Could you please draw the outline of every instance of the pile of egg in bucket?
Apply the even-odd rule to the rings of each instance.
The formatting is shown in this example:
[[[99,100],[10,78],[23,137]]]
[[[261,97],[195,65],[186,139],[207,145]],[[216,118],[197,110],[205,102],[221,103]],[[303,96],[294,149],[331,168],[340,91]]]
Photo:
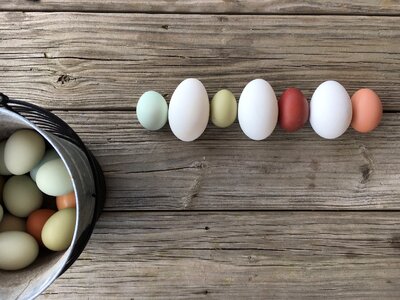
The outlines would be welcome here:
[[[369,132],[377,127],[381,119],[383,110],[381,100],[373,90],[365,88],[358,90],[351,98],[344,87],[336,81],[326,81],[319,85],[312,96],[309,104],[302,91],[296,88],[289,88],[284,91],[278,102],[274,90],[268,82],[262,79],[254,79],[246,85],[241,94],[238,103],[232,93],[228,90],[221,90],[215,94],[210,104],[207,92],[203,84],[198,79],[190,78],[181,82],[171,96],[169,108],[163,96],[155,91],[148,91],[141,96],[138,102],[136,111],[139,122],[145,128],[149,130],[157,130],[162,128],[168,120],[171,130],[177,138],[183,141],[192,141],[198,138],[206,129],[210,116],[212,123],[218,127],[224,128],[229,126],[238,118],[240,126],[245,135],[253,140],[262,140],[268,137],[274,130],[278,121],[282,129],[291,132],[302,128],[308,120],[316,133],[320,136],[327,139],[334,139],[340,137],[350,125],[357,131],[362,133]]]
[[[71,178],[65,165],[54,149],[47,145],[41,135],[32,130],[23,129],[15,132],[6,140],[0,142],[0,270],[6,270],[10,271],[23,269],[33,263],[41,251],[44,255],[47,251],[62,251],[68,248],[72,240],[75,228],[76,214],[76,202],[74,190]]]

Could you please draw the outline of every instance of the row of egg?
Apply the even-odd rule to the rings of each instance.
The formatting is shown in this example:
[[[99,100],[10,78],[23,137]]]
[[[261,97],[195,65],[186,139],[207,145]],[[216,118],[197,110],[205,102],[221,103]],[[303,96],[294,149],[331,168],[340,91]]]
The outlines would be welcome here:
[[[177,138],[183,141],[192,141],[198,138],[204,132],[211,114],[211,121],[218,127],[229,127],[238,118],[241,129],[252,140],[262,140],[268,137],[274,130],[278,122],[285,131],[295,131],[301,128],[309,120],[312,127],[319,136],[328,139],[333,139],[342,135],[351,124],[354,129],[360,132],[369,132],[377,127],[382,117],[382,105],[380,99],[373,90],[364,88],[357,91],[351,98],[344,87],[336,81],[327,81],[320,84],[314,93],[309,104],[303,93],[298,88],[289,88],[281,95],[279,102],[271,85],[263,79],[254,79],[246,85],[241,94],[238,103],[232,93],[227,90],[221,90],[213,98],[210,105],[207,92],[203,84],[198,79],[190,78],[181,82],[171,96],[169,108],[163,96],[153,91],[148,91],[141,96],[138,102],[136,111],[139,122],[145,128],[151,130],[157,130],[163,127],[168,119],[171,130]]]
[[[46,144],[43,138],[35,131],[22,129],[15,132],[5,141],[0,142],[0,269],[7,270],[18,270],[24,268],[34,262],[40,251],[40,246],[53,251],[61,251],[68,248],[72,240],[76,218],[76,201],[71,178],[63,162],[54,149],[46,149]]]

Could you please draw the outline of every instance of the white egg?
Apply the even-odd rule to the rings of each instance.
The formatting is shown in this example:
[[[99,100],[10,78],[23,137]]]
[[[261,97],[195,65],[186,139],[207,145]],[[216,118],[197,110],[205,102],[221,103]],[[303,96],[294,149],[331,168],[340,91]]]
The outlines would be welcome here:
[[[24,268],[34,262],[38,255],[39,251],[39,247],[35,239],[30,235],[24,232],[12,231],[0,233],[0,269],[5,270],[19,270]]]
[[[210,106],[207,92],[203,84],[198,79],[190,78],[181,82],[175,90],[170,100],[168,116],[169,124],[172,131],[177,138],[183,141],[192,141],[198,138],[204,131],[207,126],[209,118]]]
[[[313,95],[310,102],[310,123],[315,132],[320,136],[327,139],[334,139],[342,135],[346,131],[350,124],[352,119],[352,105],[350,97],[344,87],[339,83],[335,81],[326,81],[318,86]]]
[[[274,90],[268,82],[262,79],[255,79],[248,83],[243,90],[240,97],[238,107],[238,118],[241,129],[250,139],[257,140],[262,140],[268,137],[272,133],[276,126],[278,118],[278,104]]]

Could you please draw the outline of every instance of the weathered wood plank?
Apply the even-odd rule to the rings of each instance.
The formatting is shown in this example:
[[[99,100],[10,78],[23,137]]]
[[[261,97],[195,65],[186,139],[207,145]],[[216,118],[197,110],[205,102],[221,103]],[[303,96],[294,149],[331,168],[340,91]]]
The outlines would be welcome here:
[[[264,1],[252,0],[238,0],[234,1],[212,0],[201,1],[193,0],[178,1],[164,0],[152,0],[148,1],[140,0],[133,1],[129,0],[66,0],[62,1],[52,0],[31,1],[25,0],[16,0],[12,1],[3,1],[0,5],[0,10],[22,10],[27,11],[31,10],[40,11],[44,10],[57,11],[79,11],[148,12],[165,12],[169,13],[173,12],[190,13],[244,13],[267,14],[375,14],[379,15],[381,14],[398,15],[400,12],[400,1],[362,0],[351,1],[339,0],[330,1],[316,0],[301,1],[289,0],[268,0]]]
[[[360,213],[318,212],[298,213],[288,212],[188,213],[169,213],[142,212],[138,213],[104,213],[101,218],[87,247],[80,259],[59,279],[50,287],[40,299],[69,299],[98,297],[104,299],[166,299],[197,298],[230,299],[311,299],[398,299],[400,282],[400,241],[398,230],[400,224],[399,213]]]
[[[386,110],[400,110],[400,74],[398,67],[400,60],[400,23],[397,17],[313,16],[240,16],[206,15],[120,14],[78,13],[32,13],[2,12],[0,18],[0,90],[14,97],[30,101],[48,108],[71,109],[133,109],[138,98],[145,90],[154,89],[170,96],[179,82],[187,77],[197,77],[203,81],[211,96],[222,87],[229,88],[238,96],[247,82],[259,76],[270,81],[278,94],[289,86],[296,86],[303,89],[309,97],[321,81],[329,79],[340,80],[352,94],[356,89],[366,86],[375,89],[382,98]]]
[[[237,123],[228,129],[222,130],[209,125],[202,137],[195,142],[185,143],[175,139],[168,126],[158,132],[150,132],[141,128],[133,112],[55,112],[74,128],[96,155],[104,169],[108,189],[107,210],[160,210],[181,209],[185,210],[288,209],[324,210],[337,209],[400,209],[400,155],[400,113],[385,113],[380,127],[371,134],[363,135],[350,130],[338,140],[323,140],[316,135],[309,126],[296,133],[288,134],[278,129],[267,140],[260,142],[251,141],[242,133]]]

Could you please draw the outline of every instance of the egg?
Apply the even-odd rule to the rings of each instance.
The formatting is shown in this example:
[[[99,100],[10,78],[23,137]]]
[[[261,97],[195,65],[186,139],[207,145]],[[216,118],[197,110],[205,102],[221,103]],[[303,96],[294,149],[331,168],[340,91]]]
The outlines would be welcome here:
[[[5,213],[1,222],[0,223],[0,232],[15,231],[20,231],[25,232],[26,230],[26,223],[25,219],[19,218],[7,213]]]
[[[378,95],[371,89],[363,88],[354,93],[352,97],[351,97],[353,113],[351,125],[355,130],[362,133],[366,133],[371,131],[375,129],[381,121],[383,110],[381,101]]]
[[[27,233],[15,231],[11,231],[7,232],[0,233],[0,269],[9,271],[14,270],[19,270],[24,268],[32,264],[37,257],[39,252],[39,248],[37,243],[35,239]]]
[[[318,86],[313,95],[310,102],[310,123],[315,132],[320,136],[327,139],[334,139],[339,137],[346,131],[350,124],[352,117],[352,106],[350,98],[344,87],[339,83],[335,81],[326,81]]]
[[[69,193],[73,191],[73,186],[71,178],[65,165],[62,160],[58,158],[47,162],[42,165],[38,170],[36,176],[36,183],[39,189],[44,193],[51,196],[56,196],[63,195]]]
[[[170,100],[170,104],[168,114],[169,125],[174,135],[179,139],[183,141],[192,141],[200,137],[204,131],[208,123],[210,108],[207,92],[203,84],[198,79],[190,78],[181,82],[175,90]]]
[[[278,118],[278,104],[274,90],[268,82],[262,79],[255,79],[247,84],[240,95],[238,107],[238,118],[240,126],[245,135],[251,139],[256,140],[262,140],[268,137],[272,133],[276,126]]]
[[[6,140],[0,142],[0,175],[11,175],[11,173],[7,168],[5,164],[4,155],[4,151],[6,143]]]
[[[3,218],[4,210],[3,212],[3,208],[0,204],[0,224]]]
[[[27,233],[28,233],[34,237],[39,244],[42,244],[41,234],[43,226],[44,226],[47,221],[55,212],[54,210],[46,209],[40,209],[31,213],[28,217],[26,223],[26,229]]]
[[[41,237],[44,244],[48,249],[55,251],[62,251],[67,249],[70,245],[72,241],[75,227],[76,216],[76,212],[75,208],[68,208],[58,211],[49,218],[43,227]]]
[[[211,101],[211,120],[214,125],[221,128],[225,128],[230,126],[236,119],[237,115],[237,102],[234,95],[228,90],[222,89],[216,93]]]
[[[56,201],[57,209],[60,210],[67,208],[74,208],[76,207],[76,203],[75,192],[72,192],[65,195],[58,196],[56,197]]]
[[[137,117],[141,125],[145,128],[149,130],[158,130],[162,128],[166,124],[168,116],[168,107],[167,103],[162,95],[154,91],[146,91],[140,98],[137,104],[136,111]]]
[[[49,161],[59,158],[59,157],[55,150],[53,149],[47,150],[44,156],[40,161],[30,172],[30,176],[35,182],[36,180],[36,178],[37,172],[42,165]]]
[[[32,212],[37,209],[41,207],[43,200],[43,196],[31,178],[25,175],[21,175],[19,176],[13,176],[5,183],[3,191],[3,198],[4,204],[8,211],[15,216],[20,217],[26,217]]]
[[[3,176],[0,175],[0,203],[2,203],[3,191],[4,184],[5,180]]]
[[[303,93],[299,89],[295,88],[288,88],[282,94],[278,103],[279,109],[279,116],[278,118],[280,127],[285,130],[291,132],[298,130],[304,126],[308,119],[309,115],[309,107],[308,102],[306,98]]]
[[[23,129],[15,132],[9,137],[6,143],[4,151],[4,159],[6,167],[12,174],[17,175],[21,175],[26,173],[30,171],[42,158],[45,152],[45,143],[43,138],[37,133],[35,131]]]

